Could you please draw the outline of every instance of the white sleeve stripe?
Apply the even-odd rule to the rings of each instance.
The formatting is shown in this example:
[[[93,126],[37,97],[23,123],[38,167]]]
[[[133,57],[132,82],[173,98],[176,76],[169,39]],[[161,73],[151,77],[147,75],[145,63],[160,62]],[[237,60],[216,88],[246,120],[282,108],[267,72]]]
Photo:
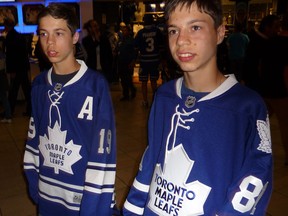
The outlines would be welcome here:
[[[133,183],[133,185],[136,189],[146,193],[148,193],[149,189],[149,185],[147,185],[143,184],[138,181],[137,181],[136,177]]]
[[[65,183],[51,178],[46,177],[42,175],[40,175],[40,178],[48,182],[50,182],[54,184],[58,184],[58,185],[73,189],[80,190],[82,191],[83,190],[83,186],[81,186],[70,184]]]
[[[32,164],[36,167],[39,167],[39,157],[29,151],[26,150],[24,156],[24,163],[28,164]]]
[[[61,200],[65,201],[68,205],[70,202],[71,206],[73,205],[80,205],[80,201],[77,199],[74,198],[77,197],[82,197],[82,191],[79,193],[76,192],[71,190],[62,188],[62,187],[49,184],[45,182],[40,179],[39,184],[39,189],[40,193],[44,194],[52,199]]]
[[[114,188],[102,188],[102,189],[86,186],[85,186],[84,190],[94,193],[98,194],[107,193],[112,193],[114,192]]]
[[[39,168],[38,170],[35,166],[29,165],[24,165],[24,170],[36,170],[34,171],[39,172]]]
[[[141,208],[136,206],[132,204],[128,201],[126,200],[124,204],[124,208],[131,212],[132,212],[139,215],[143,215],[144,211],[144,208]]]
[[[92,162],[88,162],[88,166],[100,167],[107,168],[105,167],[111,168],[115,168],[116,166],[116,164],[112,164],[100,163]]]
[[[52,198],[40,193],[40,196],[47,200],[57,203],[59,203],[65,206],[66,208],[77,211],[80,211],[80,207],[71,206],[67,205],[68,204],[63,201],[55,198]]]
[[[86,182],[88,183],[95,184],[100,186],[107,185],[114,185],[115,181],[115,177],[116,173],[115,171],[109,171],[95,170],[87,169],[86,176]]]
[[[26,145],[26,148],[31,151],[35,153],[35,154],[39,154],[39,150],[35,149],[28,145]],[[26,149],[26,151],[27,151],[27,150]]]

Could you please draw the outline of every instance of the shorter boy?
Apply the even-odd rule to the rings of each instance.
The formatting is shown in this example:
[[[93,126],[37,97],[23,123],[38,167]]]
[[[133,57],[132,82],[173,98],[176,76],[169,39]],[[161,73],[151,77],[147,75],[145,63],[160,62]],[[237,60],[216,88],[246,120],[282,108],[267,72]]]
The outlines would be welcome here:
[[[112,215],[115,203],[114,196],[114,189],[116,166],[116,144],[114,114],[107,81],[101,74],[88,68],[83,61],[74,59],[74,49],[79,37],[77,30],[78,19],[73,10],[65,4],[55,4],[51,3],[48,7],[44,8],[38,16],[38,23],[39,39],[44,53],[52,64],[52,69],[43,72],[34,79],[32,91],[32,115],[30,120],[29,129],[24,158],[24,170],[28,181],[30,196],[37,205],[40,216],[65,216]]]

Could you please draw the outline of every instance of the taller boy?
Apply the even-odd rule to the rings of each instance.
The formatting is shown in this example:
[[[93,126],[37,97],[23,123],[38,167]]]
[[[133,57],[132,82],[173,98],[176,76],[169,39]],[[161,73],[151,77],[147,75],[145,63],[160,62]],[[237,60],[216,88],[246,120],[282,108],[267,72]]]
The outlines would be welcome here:
[[[165,83],[156,92],[149,119],[149,145],[144,153],[138,173],[124,205],[124,215],[157,215],[166,216],[171,215],[188,216],[204,215],[208,216],[241,215],[264,215],[270,198],[272,187],[272,156],[269,121],[265,104],[260,96],[255,92],[238,83],[233,75],[224,76],[218,69],[216,60],[217,46],[224,39],[225,29],[222,23],[221,0],[168,0],[166,3],[165,16],[167,20],[169,45],[172,56],[181,68],[184,74],[181,78]]]
[[[79,37],[77,30],[78,18],[70,7],[63,4],[52,3],[39,14],[38,21],[39,38],[43,51],[52,64],[52,68],[40,74],[33,82],[32,95],[32,116],[30,120],[29,130],[24,159],[24,169],[29,185],[30,196],[37,205],[41,216],[74,216],[101,215],[110,216],[115,203],[114,198],[114,189],[116,166],[116,144],[114,116],[108,85],[105,78],[99,73],[88,68],[83,61],[76,60],[74,56],[74,47]]]

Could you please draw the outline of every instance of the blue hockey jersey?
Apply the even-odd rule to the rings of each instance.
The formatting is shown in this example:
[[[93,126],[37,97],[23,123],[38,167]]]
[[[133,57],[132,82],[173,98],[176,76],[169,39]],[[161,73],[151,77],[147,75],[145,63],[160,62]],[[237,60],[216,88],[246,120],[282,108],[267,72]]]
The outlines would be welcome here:
[[[135,37],[135,47],[139,50],[140,54],[140,64],[151,63],[159,62],[161,57],[161,52],[163,48],[163,36],[161,30],[156,27],[156,26],[152,25],[148,25],[138,31]]]
[[[37,76],[33,82],[32,93],[32,116],[30,120],[29,129],[24,158],[24,169],[29,185],[30,195],[39,208],[41,216],[82,216],[92,215],[111,216],[115,204],[114,189],[116,166],[116,144],[114,114],[108,85],[104,77],[99,73],[87,68],[83,61],[78,61],[82,66],[76,75],[64,85],[60,83],[52,83],[51,77],[52,69]]]
[[[258,94],[238,83],[233,75],[229,75],[227,79],[216,89],[202,98],[192,95],[182,93],[183,77],[162,85],[156,93],[149,119],[149,144],[143,155],[138,172],[124,205],[124,215],[158,215],[165,216],[169,215],[190,216],[203,215],[207,216],[264,215],[271,195],[272,187],[272,155],[269,120],[265,104]]]

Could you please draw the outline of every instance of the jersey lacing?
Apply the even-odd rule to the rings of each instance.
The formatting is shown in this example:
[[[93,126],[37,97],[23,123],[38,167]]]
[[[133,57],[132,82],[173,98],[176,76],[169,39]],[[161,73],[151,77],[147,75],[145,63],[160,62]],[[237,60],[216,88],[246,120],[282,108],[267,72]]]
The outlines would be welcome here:
[[[50,89],[48,92],[49,101],[50,99],[51,103],[49,110],[49,124],[50,128],[52,126],[51,123],[52,108],[55,107],[58,115],[59,123],[60,129],[61,127],[61,116],[58,105],[59,104],[61,103],[59,102],[62,97],[64,93],[65,92],[59,92],[53,91],[53,92],[52,94]]]

